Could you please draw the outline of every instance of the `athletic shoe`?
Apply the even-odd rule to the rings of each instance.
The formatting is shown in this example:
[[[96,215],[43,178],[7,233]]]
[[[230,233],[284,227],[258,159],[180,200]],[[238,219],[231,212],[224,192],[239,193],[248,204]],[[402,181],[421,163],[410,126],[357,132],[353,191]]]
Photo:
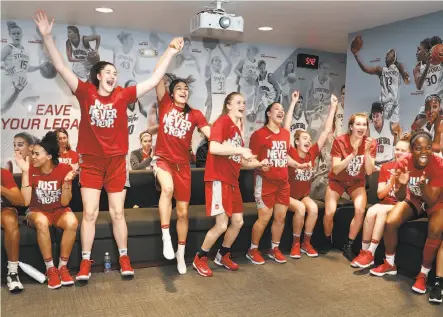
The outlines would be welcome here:
[[[300,242],[294,242],[292,246],[290,254],[290,258],[297,259],[301,258],[301,249]]]
[[[197,254],[196,255],[193,262],[193,266],[201,276],[208,277],[212,277],[213,275],[213,273],[211,269],[209,268],[208,263],[208,259],[206,256],[199,258]]]
[[[373,275],[381,277],[385,275],[396,275],[397,273],[397,269],[396,265],[391,265],[385,260],[384,259],[384,263],[375,268],[371,269],[370,272]]]
[[[318,257],[318,253],[317,252],[310,243],[302,243],[301,246],[301,252],[309,256],[310,257]]]
[[[68,266],[61,266],[58,270],[62,285],[65,286],[73,285],[74,284],[74,280],[72,276],[71,276],[68,268],[66,267]]]
[[[443,291],[442,286],[437,280],[433,286],[432,286],[430,291],[429,302],[435,303],[439,304],[442,303],[442,299]]]
[[[286,263],[286,258],[279,249],[280,248],[276,247],[275,248],[271,250],[271,252],[267,255],[272,259],[273,259],[278,263]]]
[[[349,262],[353,261],[353,260],[356,256],[352,249],[352,245],[348,243],[346,243],[343,248],[343,252],[342,253],[343,255]]]
[[[416,292],[421,294],[425,294],[426,292],[426,285],[427,277],[424,273],[420,272],[416,278],[416,280],[413,286],[412,285],[412,290]]]
[[[57,289],[61,287],[62,285],[62,283],[59,276],[59,273],[56,267],[53,266],[48,269],[47,270],[46,274],[48,279],[48,288],[51,289]]]
[[[232,261],[231,257],[231,253],[229,252],[223,256],[221,255],[219,251],[218,251],[214,261],[216,265],[223,266],[227,269],[233,271],[237,271],[239,267],[239,265],[233,261]]]
[[[80,262],[80,269],[78,273],[77,272],[76,280],[81,281],[88,281],[91,275],[90,270],[91,272],[91,267],[94,262],[95,261],[84,259]]]
[[[327,239],[326,240],[319,251],[321,255],[322,254],[325,255],[329,253],[329,252],[333,247],[333,242]]]
[[[374,264],[374,257],[370,251],[366,250],[361,250],[358,256],[353,259],[351,263],[351,266],[355,268],[361,268],[363,269],[368,267]]]
[[[131,266],[129,256],[125,255],[124,256],[120,256],[119,260],[120,268],[121,266],[120,272],[122,276],[132,276],[134,275],[134,271],[132,267]]]
[[[246,255],[246,259],[247,258],[254,264],[261,265],[265,263],[265,261],[261,254],[258,250],[258,248],[253,248],[255,249],[249,249]]]
[[[9,290],[10,293],[18,293],[22,292],[24,288],[22,284],[19,279],[18,273],[9,273],[6,278],[7,282],[7,286]]]

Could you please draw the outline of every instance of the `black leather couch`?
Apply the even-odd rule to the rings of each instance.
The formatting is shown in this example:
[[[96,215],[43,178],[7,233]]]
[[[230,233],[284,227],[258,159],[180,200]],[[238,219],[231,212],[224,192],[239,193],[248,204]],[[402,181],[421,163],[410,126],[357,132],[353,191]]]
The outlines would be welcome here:
[[[131,187],[128,191],[125,203],[125,214],[129,232],[128,243],[129,254],[134,267],[143,267],[168,263],[162,256],[162,246],[160,220],[157,207],[160,193],[155,189],[154,175],[148,171],[130,171],[130,177]],[[207,232],[214,225],[214,219],[205,215],[204,196],[204,169],[192,168],[192,191],[189,212],[189,230],[186,253],[187,259],[191,259],[199,249]],[[421,255],[426,237],[427,227],[427,221],[415,221],[405,225],[400,231],[399,247],[396,260],[400,273],[410,276],[415,276],[420,271]],[[95,261],[94,268],[99,271],[102,267],[105,252],[110,252],[113,263],[116,267],[118,260],[118,251],[113,237],[111,220],[108,211],[107,195],[103,190],[100,203],[100,211],[96,227],[96,234],[91,258]],[[249,247],[252,227],[257,217],[253,194],[253,170],[242,170],[240,177],[240,187],[244,202],[244,225],[232,249],[233,253],[239,252],[245,253]],[[45,268],[37,243],[35,230],[22,224],[20,228],[20,260],[31,265],[44,272]],[[333,233],[334,243],[337,248],[342,247],[347,238],[349,227],[353,214],[353,206],[351,201],[341,200],[334,219],[334,229]],[[317,201],[319,208],[319,216],[312,240],[314,247],[321,245],[324,236],[323,228],[324,202]],[[73,181],[73,197],[70,205],[81,225],[82,215],[82,204],[78,182]],[[292,242],[292,221],[293,213],[288,212],[285,228],[280,247],[284,251],[289,252]],[[77,237],[69,262],[69,267],[74,270],[78,269],[81,258],[80,229],[79,225]],[[62,231],[52,227],[51,232],[53,244],[53,257],[57,263]],[[376,192],[378,174],[374,174],[369,180],[368,198],[370,205],[377,202]],[[261,241],[260,248],[265,250],[270,248],[270,226],[268,226]],[[175,229],[176,213],[172,212],[171,233],[175,246],[177,241]],[[376,254],[376,262],[381,264],[384,252],[382,243]],[[4,275],[6,264],[6,254],[2,246],[2,271]],[[355,252],[358,253],[361,243],[361,234],[355,244]],[[16,184],[21,184],[20,179],[21,175],[15,174]],[[214,252],[221,243],[221,238],[211,251]],[[23,220],[24,209],[20,209],[20,213]],[[133,208],[136,204],[140,208]],[[2,242],[4,236],[2,230]]]

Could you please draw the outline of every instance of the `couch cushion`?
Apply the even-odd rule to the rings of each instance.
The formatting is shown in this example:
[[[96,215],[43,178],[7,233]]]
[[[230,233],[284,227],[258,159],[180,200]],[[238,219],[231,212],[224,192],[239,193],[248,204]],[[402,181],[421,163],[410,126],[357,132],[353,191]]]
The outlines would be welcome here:
[[[407,244],[415,246],[419,248],[423,248],[427,237],[428,225],[428,221],[425,217],[417,220],[408,222],[401,226],[398,233],[399,241],[400,244]]]

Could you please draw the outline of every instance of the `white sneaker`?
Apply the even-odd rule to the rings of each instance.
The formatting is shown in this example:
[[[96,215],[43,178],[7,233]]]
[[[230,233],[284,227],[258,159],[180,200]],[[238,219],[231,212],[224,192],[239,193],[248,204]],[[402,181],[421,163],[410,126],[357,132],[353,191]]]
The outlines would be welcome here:
[[[187,273],[187,268],[184,257],[184,254],[182,254],[179,252],[176,253],[177,263],[177,268],[179,273],[183,275]]]
[[[17,293],[21,292],[24,288],[22,284],[19,279],[18,273],[9,273],[7,276],[6,281],[7,279],[7,285],[11,293]]]
[[[170,237],[166,238],[164,237],[162,238],[163,242],[163,254],[166,259],[170,260],[174,259],[175,256],[174,251]]]

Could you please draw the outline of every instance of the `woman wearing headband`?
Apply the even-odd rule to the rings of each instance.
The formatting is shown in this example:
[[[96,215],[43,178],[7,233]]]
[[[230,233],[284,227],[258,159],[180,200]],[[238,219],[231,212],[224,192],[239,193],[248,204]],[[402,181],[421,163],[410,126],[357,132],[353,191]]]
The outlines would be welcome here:
[[[136,150],[132,151],[130,155],[130,162],[132,170],[140,170],[149,169],[151,164],[153,155],[152,142],[152,136],[149,132],[145,131],[140,133],[139,140],[140,138],[141,148]]]

